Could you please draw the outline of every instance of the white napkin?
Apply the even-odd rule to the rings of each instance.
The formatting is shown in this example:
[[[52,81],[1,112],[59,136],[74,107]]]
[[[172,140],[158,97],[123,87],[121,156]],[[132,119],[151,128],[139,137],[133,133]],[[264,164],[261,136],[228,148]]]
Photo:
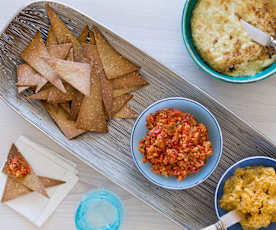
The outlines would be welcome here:
[[[58,186],[47,188],[47,192],[50,197],[50,200],[35,192],[30,193],[12,200],[5,202],[5,204],[27,218],[34,224],[39,227],[43,225],[48,218],[72,189],[78,180],[76,166],[74,163],[63,158],[56,153],[31,141],[27,138],[22,136],[17,139],[15,144],[18,149],[30,164],[37,175],[66,181],[66,183]],[[0,176],[0,197],[2,197],[6,182],[6,176],[1,171]]]

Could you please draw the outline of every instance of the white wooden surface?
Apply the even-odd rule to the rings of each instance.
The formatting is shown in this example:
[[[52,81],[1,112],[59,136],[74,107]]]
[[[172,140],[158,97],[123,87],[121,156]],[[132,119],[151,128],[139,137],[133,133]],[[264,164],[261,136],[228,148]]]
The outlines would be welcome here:
[[[80,0],[76,1],[70,0],[61,0],[66,4],[70,5],[92,17],[104,24],[138,47],[201,88],[220,101],[254,126],[267,136],[276,141],[276,92],[276,76],[258,83],[246,85],[235,85],[222,82],[211,78],[199,70],[189,57],[186,51],[182,40],[180,23],[182,10],[185,0],[175,0],[171,1],[165,0]],[[79,161],[25,121],[14,112],[7,107],[5,103],[0,101],[0,144],[1,148],[0,161],[1,163],[11,144],[20,135],[25,135],[42,144],[46,145],[66,157],[78,163],[78,168],[80,172],[80,181],[70,194],[63,202],[42,229],[75,229],[74,222],[74,212],[79,201],[84,193],[94,188],[107,188],[112,190],[120,196],[124,203],[126,215],[122,229],[152,230],[156,229],[163,230],[182,229],[159,214],[96,172]],[[21,230],[32,230],[37,228],[5,206],[0,203],[0,229]],[[3,28],[16,11],[30,1],[26,0],[10,0],[0,2],[0,28]]]

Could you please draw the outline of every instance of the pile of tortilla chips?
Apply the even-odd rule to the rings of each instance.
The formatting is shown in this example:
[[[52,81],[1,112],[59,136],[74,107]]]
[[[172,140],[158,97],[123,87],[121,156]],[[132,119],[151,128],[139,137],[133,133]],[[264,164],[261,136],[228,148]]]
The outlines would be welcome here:
[[[45,45],[38,31],[30,44],[24,51],[21,56],[26,63],[17,66],[17,73],[18,81],[16,84],[20,93],[29,88],[35,88],[35,93],[28,98],[39,100],[50,115],[67,138],[71,139],[87,131],[91,131],[108,133],[107,121],[113,118],[136,118],[137,114],[126,104],[133,97],[129,93],[145,86],[149,84],[136,72],[140,68],[121,55],[109,44],[95,26],[92,31],[86,25],[76,39],[58,16],[47,3],[46,7],[50,21],[50,27]]]
[[[46,177],[41,177],[36,175],[34,171],[24,157],[18,150],[16,146],[13,144],[9,152],[7,160],[3,167],[2,172],[7,175],[7,179],[4,191],[2,197],[1,202],[5,202],[16,198],[23,195],[27,194],[31,192],[36,192],[48,198],[49,197],[45,189],[46,188],[55,186],[66,183],[63,181],[54,179]],[[9,171],[9,169],[14,159],[19,159],[25,163],[29,167],[30,171],[28,174],[22,177],[17,177]]]

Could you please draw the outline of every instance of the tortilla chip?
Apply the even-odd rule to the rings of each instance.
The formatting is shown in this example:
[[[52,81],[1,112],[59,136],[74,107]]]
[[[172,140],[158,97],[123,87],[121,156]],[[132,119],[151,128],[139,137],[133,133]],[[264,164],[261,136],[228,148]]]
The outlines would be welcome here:
[[[62,109],[70,115],[71,115],[71,111],[70,104],[69,102],[64,102],[66,103],[61,103],[60,106]]]
[[[130,94],[125,94],[123,95],[122,95],[113,99],[112,115],[112,116],[121,110],[121,108],[134,96]]]
[[[136,90],[143,87],[144,86],[134,86],[134,87],[119,89],[117,89],[113,90],[113,97],[116,98],[114,97],[118,97],[120,96]]]
[[[48,52],[51,57],[53,57],[61,59],[65,59],[67,57],[67,53],[68,55],[70,48],[71,50],[72,44],[70,43],[66,43],[64,44],[54,45],[50,45],[48,48]]]
[[[8,168],[9,167],[8,162],[9,160],[15,158],[13,157],[18,157],[22,159],[28,164],[28,163],[22,154],[18,151],[17,147],[13,144],[10,150],[8,157],[8,159],[5,164],[2,171],[3,171],[3,173],[7,175],[17,182],[22,184],[30,189],[39,193],[48,198],[50,198],[49,197],[42,183],[39,179],[38,177],[33,170],[29,164],[30,169],[30,173],[29,173],[25,176],[21,178],[17,178],[11,174],[9,173]]]
[[[6,202],[10,200],[12,200],[23,195],[33,192],[32,190],[22,184],[16,182],[16,181],[9,177],[7,177],[7,179],[4,191],[2,197],[1,202]],[[42,183],[45,188],[51,187],[66,183],[65,181],[58,180],[50,178],[44,177],[40,177],[39,175],[39,179]]]
[[[29,66],[30,65],[24,64],[19,64],[21,65],[17,65],[17,81],[16,85],[19,86],[36,86],[36,88],[35,92],[38,92],[47,82],[48,81],[44,78]]]
[[[77,62],[68,61],[60,59],[47,57],[41,57],[44,61],[54,69],[64,80],[70,84],[75,88],[85,95],[89,95],[90,93],[90,74],[91,68],[89,64]]]
[[[48,36],[46,42],[46,46],[49,47],[49,46],[58,44],[57,39],[55,35],[51,25],[50,26],[48,33]]]
[[[67,40],[68,38],[66,37],[69,37],[72,43],[74,51],[74,60],[79,62],[82,56],[82,49],[81,45],[78,41],[70,31],[65,25],[62,21],[56,14],[51,7],[47,4],[46,5],[46,10],[47,10],[51,25],[53,29],[55,35],[59,44],[66,43],[64,42],[69,40]]]
[[[88,25],[86,25],[81,32],[78,37],[77,40],[82,43],[82,42],[86,42],[86,43],[88,42],[89,30]]]
[[[33,94],[27,97],[30,99],[41,100],[48,100],[49,95],[52,89],[52,88],[56,88],[52,86],[53,87],[47,88],[45,89],[40,91],[40,92]]]
[[[18,88],[18,92],[19,94],[30,88],[31,87],[26,86],[28,87],[22,86],[24,87],[20,86]]]
[[[134,72],[123,76],[119,78],[117,78],[113,80],[111,80],[113,89],[119,89],[128,88],[136,86],[145,86],[149,84],[141,77],[141,76],[138,72]]]
[[[90,44],[95,45],[96,45],[95,39],[93,31],[89,30],[88,36],[89,34],[89,39],[88,39]]]
[[[102,62],[103,66],[107,79],[113,79],[124,75],[135,71],[139,69],[139,67],[131,62],[127,59],[119,54],[105,39],[98,30],[94,26],[94,34],[96,42],[97,49]]]
[[[80,129],[76,128],[76,126],[75,121],[73,121],[69,119],[69,115],[59,106],[58,105],[58,109],[54,109],[56,108],[52,105],[44,102],[42,102],[42,104],[44,107],[46,109],[57,125],[66,137],[68,139],[72,139],[86,132],[85,130]]]
[[[92,68],[91,75],[91,87],[90,96],[85,96],[81,104],[80,110],[77,118],[76,127],[87,130],[92,131],[107,133],[108,131],[107,123],[105,117],[102,98],[101,84],[99,76],[95,73],[95,68]]]
[[[110,117],[111,117],[112,109],[112,86],[111,82],[106,79],[105,73],[103,69],[101,61],[98,54],[97,49],[95,45],[83,44],[83,55],[91,60],[91,66],[92,70],[93,68],[95,69],[95,73],[98,75],[101,82],[102,97],[103,99],[105,110],[109,116]]]
[[[113,118],[137,118],[138,116],[138,114],[132,110],[129,106],[130,105],[125,104],[118,112],[113,115]]]
[[[44,43],[38,31],[35,36],[32,40],[28,47],[25,49],[21,55],[24,61],[25,61],[33,68],[60,90],[64,92],[66,92],[61,80],[55,71],[40,58],[41,56],[45,56],[45,57],[49,56],[46,46],[45,47]]]
[[[47,101],[50,103],[62,103],[67,102],[72,100],[75,89],[70,85],[68,83],[64,83],[64,86],[67,92],[65,93],[61,92],[61,91],[54,87],[52,87],[49,93]]]

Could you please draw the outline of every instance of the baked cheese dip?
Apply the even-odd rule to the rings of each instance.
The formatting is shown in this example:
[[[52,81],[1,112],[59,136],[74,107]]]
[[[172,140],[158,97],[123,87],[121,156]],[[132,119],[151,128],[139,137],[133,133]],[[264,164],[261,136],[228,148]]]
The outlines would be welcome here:
[[[227,180],[224,187],[224,193],[220,202],[220,207],[228,211],[235,210],[242,214],[243,218],[241,222],[240,222],[244,230],[256,230],[262,227],[266,227],[272,222],[276,222],[276,176],[274,168],[258,166],[256,167],[238,168],[234,173],[234,175]]]
[[[226,75],[235,76],[249,76],[254,75],[270,65],[276,60],[276,52],[271,48],[264,47],[251,40],[244,29],[240,21],[240,18],[275,37],[276,37],[276,0],[199,0],[194,8],[191,20],[191,30],[193,43],[199,54],[208,65],[215,70]]]

